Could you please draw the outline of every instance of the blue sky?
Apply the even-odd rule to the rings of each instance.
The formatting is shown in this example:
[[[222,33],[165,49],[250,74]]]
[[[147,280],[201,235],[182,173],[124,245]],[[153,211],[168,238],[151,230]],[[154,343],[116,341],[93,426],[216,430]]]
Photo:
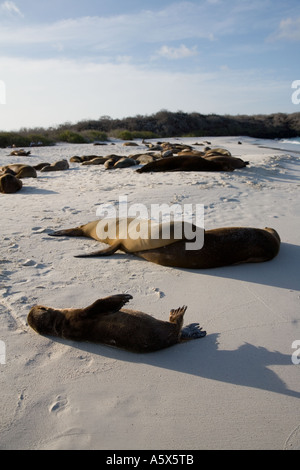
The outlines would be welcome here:
[[[299,59],[300,33],[300,0],[200,0],[196,1],[156,0],[28,0],[0,1],[0,130],[16,130],[22,127],[54,126],[68,121],[74,123],[83,119],[97,119],[104,115],[119,118],[141,114],[150,115],[162,109],[173,111],[226,114],[266,114],[278,112],[300,112],[300,106],[292,103],[292,81],[300,80]]]

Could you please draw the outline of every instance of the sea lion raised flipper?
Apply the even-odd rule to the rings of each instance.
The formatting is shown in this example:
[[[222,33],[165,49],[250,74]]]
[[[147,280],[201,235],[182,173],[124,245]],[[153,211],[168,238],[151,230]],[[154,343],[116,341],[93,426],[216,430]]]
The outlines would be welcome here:
[[[110,313],[114,312],[118,312],[127,302],[133,298],[130,294],[116,294],[118,295],[113,295],[105,298],[99,299],[85,309],[83,311],[83,317],[90,317],[94,315],[97,315],[109,312]]]
[[[93,252],[87,254],[83,254],[75,255],[76,258],[98,257],[103,256],[108,256],[113,254],[120,248],[122,244],[118,242],[113,245],[103,249]]]
[[[180,338],[182,340],[189,340],[206,336],[206,331],[202,331],[202,327],[200,327],[199,323],[192,323],[188,325],[187,325],[181,329],[181,333]]]

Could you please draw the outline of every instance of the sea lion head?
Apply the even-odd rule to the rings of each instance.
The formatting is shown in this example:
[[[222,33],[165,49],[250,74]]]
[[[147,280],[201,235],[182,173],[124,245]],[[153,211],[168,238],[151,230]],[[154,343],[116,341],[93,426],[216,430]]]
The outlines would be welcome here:
[[[59,336],[61,328],[60,327],[62,323],[66,316],[61,311],[53,309],[53,308],[37,305],[32,307],[28,315],[27,319],[29,326],[35,330],[38,334],[44,335]]]

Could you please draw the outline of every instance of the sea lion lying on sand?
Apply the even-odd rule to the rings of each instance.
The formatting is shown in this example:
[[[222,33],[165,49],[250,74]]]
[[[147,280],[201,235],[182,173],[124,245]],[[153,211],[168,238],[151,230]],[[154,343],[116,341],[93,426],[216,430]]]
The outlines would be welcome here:
[[[30,155],[31,152],[30,151],[26,151],[23,149],[19,149],[21,150],[15,150],[10,153],[10,156],[26,156]]]
[[[151,172],[178,171],[206,171],[210,172],[217,171],[233,171],[232,166],[227,164],[222,161],[215,162],[206,159],[200,156],[171,156],[173,157],[168,157],[148,163],[141,168],[136,170],[138,173]]]
[[[117,294],[98,300],[86,308],[70,309],[58,309],[36,305],[30,311],[27,318],[28,323],[38,334],[55,336],[74,341],[88,341],[96,343],[101,343],[139,353],[143,353],[155,351],[174,345],[183,341],[204,337],[207,333],[201,330],[198,323],[191,324],[182,329],[184,316],[187,306],[170,311],[169,321],[161,321],[143,312],[121,308],[133,297],[128,294]]]
[[[238,169],[246,167],[250,163],[247,161],[245,161],[240,158],[236,157],[229,156],[223,155],[218,155],[208,154],[210,155],[206,155],[202,158],[204,158],[207,160],[217,162],[221,162],[225,165],[232,168],[233,169]]]
[[[6,173],[1,176],[0,177],[0,192],[3,193],[9,194],[10,193],[15,193],[21,189],[23,185],[21,180],[15,177],[14,175],[9,173]]]
[[[69,169],[69,165],[66,159],[62,159],[64,160],[58,161],[47,166],[45,166],[39,171],[44,172],[59,171]]]
[[[183,268],[202,269],[252,262],[262,262],[270,260],[278,254],[280,246],[280,238],[277,232],[271,228],[262,229],[247,227],[227,227],[204,231],[204,243],[201,249],[187,249],[187,241],[190,247],[197,242],[197,233],[193,225],[185,223],[181,231],[176,229],[181,222],[172,224],[168,239],[164,235],[164,224],[158,224],[154,237],[149,228],[150,220],[143,230],[143,237],[134,239],[130,232],[132,219],[127,218],[127,225],[122,223],[122,219],[117,219],[117,229],[112,237],[105,235],[106,219],[96,221],[74,228],[53,232],[48,235],[55,236],[87,237],[111,245],[107,248],[90,254],[77,255],[80,257],[108,256],[119,250],[129,253],[133,253],[137,256],[160,265]],[[191,234],[196,233],[194,239],[186,238],[185,233]],[[121,230],[118,229],[121,224]]]
[[[8,169],[12,171],[14,175],[18,178],[22,178],[31,177],[35,178],[37,177],[37,173],[35,168],[29,165],[25,164],[9,164],[11,165],[7,165],[0,168],[0,171],[6,172]]]

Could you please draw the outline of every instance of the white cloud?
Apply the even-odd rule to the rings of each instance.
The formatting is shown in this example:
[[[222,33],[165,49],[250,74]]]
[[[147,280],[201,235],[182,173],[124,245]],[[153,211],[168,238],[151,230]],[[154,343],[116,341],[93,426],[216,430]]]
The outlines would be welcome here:
[[[188,47],[182,44],[181,46],[177,48],[173,47],[170,47],[166,45],[162,46],[158,52],[158,55],[166,58],[174,60],[181,59],[193,56],[198,55],[197,46],[193,46],[192,48],[188,48]]]
[[[59,124],[67,121],[76,122],[83,119],[97,119],[102,115],[108,115],[114,118],[138,115],[152,114],[163,108],[173,111],[180,109],[186,112],[200,112],[207,114],[214,112],[222,114],[250,114],[258,112],[276,112],[280,109],[285,109],[281,105],[282,96],[289,105],[291,100],[286,98],[285,93],[286,84],[277,79],[273,81],[254,71],[226,71],[226,78],[223,69],[214,73],[178,72],[157,69],[152,65],[140,67],[125,62],[116,64],[107,63],[103,64],[63,59],[33,60],[1,58],[1,63],[5,71],[6,103],[1,110],[0,131],[4,125],[6,130],[18,129],[22,127],[45,127]],[[16,71],[22,71],[22,81]],[[290,93],[290,84],[286,93]]]
[[[300,40],[300,17],[296,18],[291,18],[283,19],[280,23],[278,31],[273,35],[274,40],[275,39],[285,39],[289,40],[296,41]]]
[[[12,15],[24,16],[20,10],[13,1],[5,1],[4,3],[0,4],[0,7],[2,11],[8,13]]]
[[[97,16],[90,16],[66,19],[50,23],[42,23],[27,25],[20,25],[17,31],[9,27],[3,27],[0,31],[0,41],[2,45],[18,45],[22,47],[29,44],[50,45],[54,42],[63,45],[65,52],[69,48],[75,49],[89,47],[91,51],[95,50],[122,49],[117,52],[122,55],[124,47],[129,46],[135,47],[139,44],[163,44],[169,41],[184,41],[188,39],[202,39],[211,40],[217,35],[227,32],[228,22],[222,18],[209,18],[204,5],[196,5],[190,2],[177,2],[157,11],[150,10],[107,17]],[[2,6],[7,12],[10,7],[13,12],[13,2],[4,2]],[[201,18],[201,27],[198,26]],[[230,18],[230,27],[233,20]]]

